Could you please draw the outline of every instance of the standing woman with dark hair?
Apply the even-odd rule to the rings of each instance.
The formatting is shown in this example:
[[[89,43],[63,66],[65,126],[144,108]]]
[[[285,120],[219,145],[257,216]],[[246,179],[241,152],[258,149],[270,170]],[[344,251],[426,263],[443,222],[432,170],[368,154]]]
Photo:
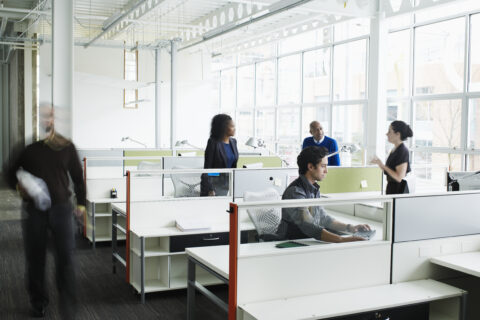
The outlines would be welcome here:
[[[236,168],[237,164],[238,156],[237,142],[233,137],[235,133],[235,125],[231,117],[225,114],[218,114],[212,118],[210,135],[205,152],[204,169]],[[201,196],[224,196],[228,194],[229,188],[229,173],[224,173],[217,176],[202,174],[201,185]]]
[[[389,155],[385,164],[383,164],[381,160],[376,157],[371,161],[373,164],[377,164],[384,172],[387,176],[387,181],[386,194],[390,194],[409,193],[408,187],[405,182],[401,183],[405,176],[411,171],[409,159],[409,151],[403,142],[408,138],[413,136],[413,132],[409,125],[402,121],[393,121],[389,127],[387,134],[388,141],[394,145],[394,148]]]

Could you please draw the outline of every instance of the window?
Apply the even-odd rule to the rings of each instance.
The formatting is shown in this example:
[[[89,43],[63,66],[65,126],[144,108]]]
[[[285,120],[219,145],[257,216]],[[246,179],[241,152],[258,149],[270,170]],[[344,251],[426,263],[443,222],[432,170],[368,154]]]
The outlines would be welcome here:
[[[388,60],[387,67],[388,65],[387,74],[387,97],[401,97],[409,94],[409,78],[410,56],[410,30],[405,30],[403,31],[396,32],[388,34]]]
[[[132,51],[124,49],[124,80],[131,81],[138,81],[138,50]],[[138,103],[137,105],[138,97],[138,89],[124,89],[124,108],[130,109],[134,109],[138,108]]]
[[[433,147],[456,148],[460,148],[461,128],[461,100],[435,100],[433,101],[427,101],[417,102],[415,106],[415,114],[414,133],[415,145],[418,147]]]
[[[415,94],[424,94],[424,88],[430,88],[428,93],[435,93],[433,94],[459,92],[463,91],[464,76],[465,18],[458,18],[416,28],[415,31],[415,75],[414,79],[415,87]]]
[[[472,92],[480,92],[480,14],[476,14],[471,17],[471,25],[470,48],[470,68],[469,91]]]
[[[414,174],[417,178],[417,185],[421,188],[434,188],[440,190],[445,190],[446,171],[461,171],[461,155],[457,154],[445,153],[419,152],[414,152],[414,158],[412,162]]]
[[[266,108],[264,109],[258,109],[256,113],[256,137],[262,139],[271,146],[275,141],[275,123],[276,125],[275,108]]]
[[[330,68],[331,70],[330,61],[330,48],[321,48],[323,49],[305,52],[304,56],[303,73],[303,103],[309,103],[325,101],[330,101]]]
[[[356,142],[363,147],[365,143],[364,127],[366,99],[367,67],[367,56],[369,24],[369,19],[356,19],[344,23],[335,30],[340,43],[333,42],[333,33],[336,26],[329,26],[299,33],[268,44],[243,50],[231,58],[220,56],[214,59],[212,70],[220,80],[220,90],[213,94],[220,96],[220,109],[235,118],[237,129],[236,134],[240,144],[251,135],[264,140],[270,150],[276,152],[289,162],[294,164],[304,138],[309,135],[309,125],[311,121],[316,120],[321,122],[326,134],[346,142]],[[360,151],[354,160],[354,164],[363,164],[363,155]],[[330,121],[335,109],[334,126]],[[348,41],[352,37],[356,37],[354,41]],[[335,81],[331,80],[335,71]]]
[[[254,88],[255,82],[255,74],[254,65],[248,65],[243,67],[239,67],[237,73],[238,80],[237,97],[237,108],[252,108],[253,110],[254,104],[255,92]]]
[[[225,110],[231,110],[235,109],[236,103],[236,70],[235,68],[221,71],[221,107],[222,111]]]
[[[283,107],[278,109],[278,139],[293,142],[298,142],[300,139],[299,135],[300,133],[300,110],[298,107],[290,108]]]
[[[295,55],[289,56],[282,58],[278,59],[278,105],[300,104],[301,66],[300,54]]]
[[[265,61],[267,62],[258,63],[256,66],[256,106],[275,106],[275,61]]]
[[[361,40],[340,45],[334,47],[334,78],[333,82],[334,96],[334,100],[341,100],[362,99],[366,98],[366,56],[367,40]]]
[[[332,136],[335,137],[339,145],[343,143],[353,143],[359,145],[363,150],[364,146],[364,132],[367,130],[364,124],[363,115],[364,105],[333,105],[333,113]],[[352,155],[352,165],[363,165],[363,157],[361,153],[357,152]]]
[[[469,102],[469,118],[468,125],[469,123],[468,134],[468,141],[467,148],[472,150],[476,149],[480,149],[480,99],[471,99]]]

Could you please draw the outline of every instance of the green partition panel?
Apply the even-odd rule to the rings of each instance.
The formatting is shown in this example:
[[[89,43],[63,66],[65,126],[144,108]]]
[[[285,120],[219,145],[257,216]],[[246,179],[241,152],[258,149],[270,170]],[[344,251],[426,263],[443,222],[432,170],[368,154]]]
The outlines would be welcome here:
[[[172,150],[166,149],[164,150],[124,150],[124,157],[155,157],[172,156],[173,153]],[[134,159],[132,160],[125,160],[125,166],[138,166],[138,165],[141,161],[160,162],[161,160],[162,159],[155,160],[157,159],[145,160],[138,159]]]
[[[377,167],[329,167],[328,172],[325,179],[319,183],[321,193],[337,193],[360,192],[382,191],[383,177],[383,172]],[[362,181],[366,181],[367,185],[365,188],[362,188]]]
[[[282,161],[280,157],[276,156],[240,156],[238,161],[237,164],[237,168],[242,168],[244,164],[246,164],[259,163],[259,162],[263,163],[263,168],[277,168],[282,167]]]
[[[182,153],[187,152],[185,153],[195,152],[196,156],[204,156],[205,152],[204,150],[200,150],[184,149],[178,149],[174,150],[176,151],[175,155],[177,156]]]

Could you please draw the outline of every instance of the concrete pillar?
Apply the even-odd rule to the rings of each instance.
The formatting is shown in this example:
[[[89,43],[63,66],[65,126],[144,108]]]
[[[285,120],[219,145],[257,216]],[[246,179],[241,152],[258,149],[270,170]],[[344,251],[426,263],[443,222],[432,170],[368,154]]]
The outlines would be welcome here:
[[[177,56],[177,44],[175,40],[172,40],[171,43],[171,119],[170,123],[171,127],[170,146],[172,149],[175,145],[176,139],[176,128],[177,122],[176,124],[177,119],[176,108],[176,86],[177,68],[176,64]]]
[[[381,159],[385,159],[385,132],[386,110],[386,83],[387,79],[386,74],[387,44],[388,27],[382,12],[370,21],[371,26],[369,48],[368,75],[368,95],[367,126],[366,131],[367,137],[366,156],[367,164],[375,154]]]
[[[161,121],[162,117],[161,110],[161,67],[161,49],[156,49],[155,52],[155,147],[160,149],[161,145]]]
[[[32,66],[32,49],[26,47],[24,50],[24,110],[24,127],[25,141],[25,145],[31,144],[33,140],[33,98],[32,100],[33,92],[33,77]]]
[[[52,99],[55,110],[55,125],[56,131],[68,138],[73,139],[73,123],[72,119],[73,113],[73,52],[74,48],[73,27],[74,0],[69,1],[61,0],[52,0]]]

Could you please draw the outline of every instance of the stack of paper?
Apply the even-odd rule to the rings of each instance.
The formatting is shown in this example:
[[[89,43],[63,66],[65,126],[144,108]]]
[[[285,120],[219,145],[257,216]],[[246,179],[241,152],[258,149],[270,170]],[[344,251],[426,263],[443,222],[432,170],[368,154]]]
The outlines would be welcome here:
[[[209,222],[201,219],[183,218],[177,218],[176,223],[176,227],[181,231],[186,231],[205,230],[209,230],[210,226]]]

